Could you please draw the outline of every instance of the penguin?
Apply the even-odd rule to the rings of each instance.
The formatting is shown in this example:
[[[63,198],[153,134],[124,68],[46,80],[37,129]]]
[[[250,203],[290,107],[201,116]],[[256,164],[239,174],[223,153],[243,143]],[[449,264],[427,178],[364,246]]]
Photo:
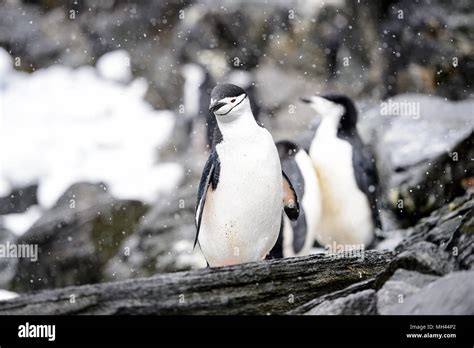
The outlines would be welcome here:
[[[291,141],[283,140],[276,143],[283,171],[287,174],[292,183],[300,202],[300,212],[297,220],[292,221],[287,217],[283,215],[283,222],[281,226],[280,234],[276,244],[270,253],[270,258],[277,258],[307,255],[311,253],[311,250],[315,240],[316,229],[319,223],[321,212],[321,199],[318,179],[314,171],[311,158],[308,153],[297,144]]]
[[[214,141],[207,161],[204,167],[199,186],[195,214],[196,232],[195,245],[198,241],[202,252],[210,267],[215,267],[264,260],[275,244],[280,231],[282,210],[292,220],[297,220],[299,213],[299,202],[294,188],[286,174],[282,171],[277,149],[270,133],[261,125],[257,123],[252,113],[248,95],[242,88],[231,84],[223,84],[215,87],[211,93],[210,111],[216,116],[217,124]]]
[[[184,79],[183,92],[183,100],[186,132],[188,136],[192,133],[195,126],[195,122],[200,119],[205,122],[207,131],[206,138],[207,146],[210,147],[212,142],[214,130],[216,126],[215,116],[208,110],[208,103],[211,91],[215,83],[211,75],[202,65],[195,63],[187,63],[181,68],[181,72]]]
[[[368,147],[362,141],[357,130],[357,111],[353,102],[347,96],[334,94],[322,96],[313,96],[309,98],[302,98],[303,102],[308,103],[321,119],[310,145],[309,152],[320,184],[322,207],[320,224],[316,230],[316,241],[324,247],[334,243],[341,244],[359,245],[363,244],[366,249],[374,239],[375,228],[382,229],[377,205],[378,181],[375,159]]]

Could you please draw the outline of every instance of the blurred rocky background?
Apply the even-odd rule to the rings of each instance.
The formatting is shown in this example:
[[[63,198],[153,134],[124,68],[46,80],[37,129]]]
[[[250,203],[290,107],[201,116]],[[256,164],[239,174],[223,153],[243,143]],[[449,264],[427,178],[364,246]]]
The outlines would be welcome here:
[[[251,91],[255,109],[276,140],[287,139],[303,141],[316,123],[311,111],[298,101],[298,97],[327,92],[343,92],[355,100],[360,112],[359,130],[376,155],[382,189],[384,231],[378,249],[401,250],[408,236],[426,234],[426,217],[438,209],[449,216],[450,202],[461,195],[465,225],[462,239],[471,249],[463,247],[466,262],[456,262],[456,272],[472,268],[472,195],[474,184],[474,87],[474,5],[472,1],[423,0],[245,1],[139,1],[105,0],[94,1],[4,0],[0,2],[0,91],[2,95],[0,153],[0,243],[38,244],[39,261],[0,258],[0,289],[21,293],[37,290],[126,279],[204,267],[205,263],[198,249],[193,251],[194,226],[193,215],[198,179],[207,154],[204,122],[209,90],[218,82],[234,82]],[[392,271],[390,287],[414,280],[417,287],[436,281],[437,277],[418,279],[410,273]],[[427,245],[411,243],[412,253],[422,252]],[[392,312],[383,297],[379,301],[380,311]],[[439,237],[430,229],[429,242],[445,238],[441,230]],[[435,277],[450,273],[443,269]],[[429,257],[437,258],[433,248]]]

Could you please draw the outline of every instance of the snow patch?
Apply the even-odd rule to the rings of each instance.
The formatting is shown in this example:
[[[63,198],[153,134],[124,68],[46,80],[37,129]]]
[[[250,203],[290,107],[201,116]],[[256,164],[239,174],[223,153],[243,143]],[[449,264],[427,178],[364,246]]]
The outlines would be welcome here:
[[[19,296],[18,294],[13,292],[1,289],[0,290],[0,301],[4,301],[9,300],[15,298]]]
[[[7,229],[11,231],[15,234],[19,236],[23,234],[39,219],[42,214],[42,209],[36,206],[31,206],[26,212],[13,214],[3,215],[0,218],[3,226]]]
[[[158,163],[158,150],[170,136],[174,125],[175,115],[169,111],[155,111],[143,98],[147,89],[147,81],[138,78],[127,85],[114,81],[125,76],[115,63],[124,57],[123,53],[114,52],[104,57],[98,67],[100,74],[93,67],[87,66],[74,69],[63,66],[53,66],[28,74],[15,71],[11,65],[12,61],[5,63],[7,53],[0,48],[0,73],[2,104],[0,111],[0,192],[5,193],[16,187],[21,187],[38,182],[38,201],[43,208],[51,207],[65,190],[75,182],[105,182],[113,195],[122,199],[140,199],[146,202],[155,201],[160,193],[172,191],[184,177],[181,165],[170,163],[164,164]],[[113,80],[103,79],[102,74]]]
[[[128,54],[125,50],[118,50],[104,54],[97,62],[96,67],[98,72],[103,78],[118,82],[122,82],[124,83],[129,82],[132,78],[130,63],[130,58]]]

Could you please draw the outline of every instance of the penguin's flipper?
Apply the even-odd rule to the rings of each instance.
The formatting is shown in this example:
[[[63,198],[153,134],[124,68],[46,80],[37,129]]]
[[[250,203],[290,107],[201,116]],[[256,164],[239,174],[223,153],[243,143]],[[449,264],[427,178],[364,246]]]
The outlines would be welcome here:
[[[300,211],[298,198],[293,186],[290,181],[287,175],[282,170],[283,184],[283,198],[284,210],[289,219],[293,221],[297,219]]]
[[[209,186],[212,186],[212,190],[216,190],[219,179],[220,171],[220,163],[217,152],[213,149],[204,167],[199,186],[195,214],[196,234],[193,248],[197,245],[198,239],[204,208]]]

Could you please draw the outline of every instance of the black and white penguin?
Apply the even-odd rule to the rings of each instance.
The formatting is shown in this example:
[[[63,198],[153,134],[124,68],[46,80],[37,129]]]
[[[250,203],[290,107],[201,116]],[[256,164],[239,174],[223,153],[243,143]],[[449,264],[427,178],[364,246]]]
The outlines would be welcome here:
[[[194,63],[187,63],[181,68],[181,72],[184,79],[183,92],[183,97],[184,115],[186,122],[187,137],[192,133],[195,126],[195,122],[200,121],[206,124],[207,136],[207,143],[210,147],[211,145],[213,137],[213,132],[216,126],[215,116],[209,110],[208,105],[211,92],[215,83],[211,75],[202,65]]]
[[[341,244],[363,244],[367,248],[374,239],[375,228],[381,228],[379,213],[377,206],[378,178],[374,156],[362,141],[356,129],[357,119],[357,111],[353,102],[347,97],[343,95],[325,95],[301,99],[312,107],[322,119],[312,140],[309,151],[320,184],[322,207],[320,223],[316,231],[316,239],[323,247],[334,243]]]
[[[210,110],[215,114],[217,122],[216,136],[208,159],[204,168],[199,187],[195,218],[197,230],[196,238],[207,261],[210,266],[221,266],[263,260],[276,243],[280,229],[282,210],[293,220],[297,219],[299,212],[299,203],[293,186],[282,171],[277,149],[270,133],[257,123],[252,113],[248,95],[243,89],[235,85],[224,84],[215,87],[211,94]]]
[[[315,173],[311,159],[307,152],[294,142],[284,140],[276,143],[283,171],[285,172],[292,183],[300,202],[300,213],[298,219],[293,221],[284,216],[280,234],[277,243],[271,251],[270,256],[274,258],[288,257],[306,255],[310,254],[313,245],[315,240],[316,231],[321,215],[321,199],[318,179]]]

